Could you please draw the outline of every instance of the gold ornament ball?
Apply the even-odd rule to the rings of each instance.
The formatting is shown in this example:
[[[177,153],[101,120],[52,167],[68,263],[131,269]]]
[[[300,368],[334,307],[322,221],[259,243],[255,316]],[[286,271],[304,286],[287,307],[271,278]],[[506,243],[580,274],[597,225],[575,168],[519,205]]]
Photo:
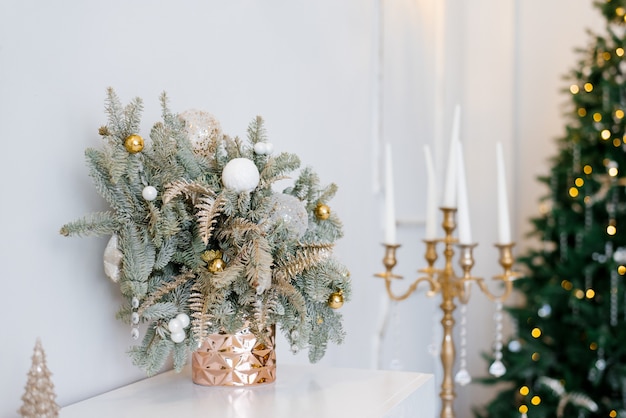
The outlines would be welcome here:
[[[225,267],[225,262],[220,258],[214,258],[208,265],[208,269],[211,273],[215,273],[223,271]]]
[[[344,302],[344,298],[342,293],[340,292],[333,292],[330,296],[328,300],[328,306],[333,309],[338,309],[342,307]]]
[[[331,211],[329,206],[321,203],[318,203],[315,209],[315,215],[318,219],[322,220],[326,220],[330,217]]]
[[[141,135],[133,134],[128,136],[125,140],[124,145],[128,152],[134,154],[142,151],[144,147],[144,141]]]

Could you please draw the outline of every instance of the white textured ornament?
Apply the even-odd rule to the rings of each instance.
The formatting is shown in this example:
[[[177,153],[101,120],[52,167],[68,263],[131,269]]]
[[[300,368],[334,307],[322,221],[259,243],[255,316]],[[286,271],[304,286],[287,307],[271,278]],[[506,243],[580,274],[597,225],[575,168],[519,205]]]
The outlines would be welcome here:
[[[294,196],[282,193],[275,193],[270,198],[270,214],[267,223],[269,228],[273,228],[278,222],[282,222],[294,239],[299,239],[304,235],[308,227],[308,215],[304,203]]]
[[[496,377],[500,377],[503,376],[506,372],[506,368],[503,363],[499,360],[497,360],[493,362],[489,368],[489,372],[492,376]]]
[[[190,324],[190,319],[188,315],[184,313],[181,313],[177,315],[175,319],[177,319],[181,324],[183,328],[187,328]]]
[[[158,193],[156,188],[152,186],[146,186],[142,191],[142,197],[147,201],[154,201],[156,198]]]
[[[222,130],[219,121],[210,113],[205,111],[194,109],[189,109],[179,114],[179,118],[185,121],[185,131],[194,151],[199,154],[206,155],[210,152],[211,142],[214,141],[222,135]]]
[[[106,276],[110,278],[114,282],[118,283],[120,276],[120,272],[121,264],[123,256],[122,252],[118,249],[118,238],[116,234],[113,234],[107,244],[104,251],[103,259],[104,271]]]
[[[182,331],[171,333],[171,340],[176,343],[180,343],[180,342],[184,341],[186,335],[184,331],[180,330]]]
[[[466,369],[460,369],[456,374],[454,379],[456,383],[457,383],[462,386],[465,386],[470,383],[472,379],[469,373]]]
[[[138,328],[132,328],[131,331],[131,337],[135,340],[137,340],[139,337],[139,332]]]
[[[139,323],[140,318],[138,313],[137,312],[133,312],[131,315],[131,323],[135,325]]]
[[[258,169],[252,160],[245,158],[234,158],[227,163],[222,172],[222,182],[226,188],[239,192],[250,192],[256,188],[260,179],[260,175]]]
[[[138,298],[137,297],[133,297],[131,301],[131,305],[133,309],[137,309],[138,308],[140,303]]]

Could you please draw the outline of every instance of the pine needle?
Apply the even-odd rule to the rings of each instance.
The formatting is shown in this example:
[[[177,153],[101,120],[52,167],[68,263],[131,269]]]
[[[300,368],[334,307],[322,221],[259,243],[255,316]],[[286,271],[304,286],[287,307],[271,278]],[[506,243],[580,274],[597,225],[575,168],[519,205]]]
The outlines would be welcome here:
[[[149,307],[156,303],[161,297],[187,282],[188,281],[195,276],[193,272],[189,271],[175,277],[173,281],[167,282],[162,285],[147,298],[143,302],[140,306],[137,311],[140,316]]]

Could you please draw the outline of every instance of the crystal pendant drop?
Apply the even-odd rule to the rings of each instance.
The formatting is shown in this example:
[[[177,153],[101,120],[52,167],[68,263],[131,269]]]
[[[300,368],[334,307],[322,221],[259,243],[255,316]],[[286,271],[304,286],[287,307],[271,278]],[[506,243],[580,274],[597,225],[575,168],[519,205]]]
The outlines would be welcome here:
[[[464,386],[470,383],[472,379],[469,373],[466,369],[460,369],[456,374],[454,379],[456,383],[457,383],[462,386]]]
[[[499,360],[497,360],[493,362],[489,368],[489,373],[495,377],[500,377],[506,373],[506,368],[503,363]]]

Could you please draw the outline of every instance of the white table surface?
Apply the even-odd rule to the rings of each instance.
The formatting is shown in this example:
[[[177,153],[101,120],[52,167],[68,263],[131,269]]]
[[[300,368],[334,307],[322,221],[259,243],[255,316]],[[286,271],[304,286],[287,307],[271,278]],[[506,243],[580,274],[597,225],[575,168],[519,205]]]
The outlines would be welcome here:
[[[62,408],[60,418],[141,418],[145,417],[156,418],[210,417],[231,418],[274,418],[377,417],[404,416],[434,418],[435,400],[434,379],[432,375],[410,372],[332,368],[315,365],[299,365],[277,364],[277,380],[273,383],[251,387],[205,387],[192,383],[190,365],[178,373],[170,371]]]

